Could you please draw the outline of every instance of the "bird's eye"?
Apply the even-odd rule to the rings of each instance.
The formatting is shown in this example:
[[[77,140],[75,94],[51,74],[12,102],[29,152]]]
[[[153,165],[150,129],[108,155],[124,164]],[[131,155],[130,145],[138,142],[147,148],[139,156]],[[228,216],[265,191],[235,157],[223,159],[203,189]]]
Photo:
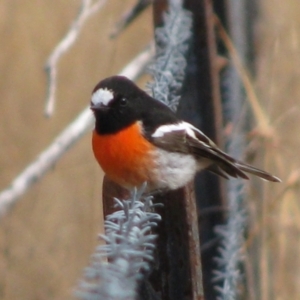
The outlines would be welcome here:
[[[128,101],[127,100],[127,99],[123,97],[123,98],[120,99],[120,105],[122,106],[126,106]]]

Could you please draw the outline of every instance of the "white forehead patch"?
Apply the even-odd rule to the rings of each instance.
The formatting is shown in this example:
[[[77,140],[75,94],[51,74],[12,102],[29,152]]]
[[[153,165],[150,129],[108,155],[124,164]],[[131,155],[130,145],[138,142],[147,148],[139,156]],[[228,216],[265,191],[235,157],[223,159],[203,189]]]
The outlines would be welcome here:
[[[91,99],[91,101],[93,105],[97,105],[101,104],[105,106],[108,106],[110,101],[113,100],[114,97],[112,92],[110,90],[106,89],[99,89],[93,93]]]

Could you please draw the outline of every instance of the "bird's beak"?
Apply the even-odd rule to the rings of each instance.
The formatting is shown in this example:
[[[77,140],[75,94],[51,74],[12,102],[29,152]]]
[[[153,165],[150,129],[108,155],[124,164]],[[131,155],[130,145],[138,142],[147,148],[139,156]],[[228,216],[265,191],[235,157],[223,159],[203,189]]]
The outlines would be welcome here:
[[[95,104],[91,102],[90,107],[91,110],[95,112],[98,111],[108,111],[109,109],[109,107],[105,105],[101,104],[103,103],[97,104]]]

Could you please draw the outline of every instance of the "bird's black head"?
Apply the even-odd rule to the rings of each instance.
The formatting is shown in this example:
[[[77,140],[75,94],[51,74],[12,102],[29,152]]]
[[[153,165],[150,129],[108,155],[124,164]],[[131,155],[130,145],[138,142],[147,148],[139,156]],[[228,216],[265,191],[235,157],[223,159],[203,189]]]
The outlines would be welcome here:
[[[93,90],[90,104],[91,109],[94,113],[96,121],[96,132],[103,134],[107,134],[114,133],[138,121],[142,121],[145,127],[153,127],[153,122],[159,121],[161,117],[163,121],[170,121],[170,118],[176,118],[175,116],[165,105],[151,97],[137,86],[133,82],[127,78],[122,76],[113,76],[100,81]]]
[[[91,100],[91,108],[94,113],[96,120],[96,130],[101,134],[118,132],[121,129],[130,125],[141,119],[141,115],[145,106],[145,99],[149,97],[146,93],[139,88],[131,81],[125,77],[121,76],[113,76],[100,81],[93,90]]]

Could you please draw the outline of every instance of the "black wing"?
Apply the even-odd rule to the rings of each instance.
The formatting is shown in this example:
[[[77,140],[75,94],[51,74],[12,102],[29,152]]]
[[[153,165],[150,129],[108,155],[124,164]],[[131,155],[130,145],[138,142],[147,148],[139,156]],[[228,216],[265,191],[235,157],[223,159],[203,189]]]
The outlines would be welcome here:
[[[225,178],[231,177],[249,179],[249,178],[244,172],[250,173],[269,181],[278,182],[280,181],[280,179],[266,172],[239,161],[231,157],[220,149],[205,135],[201,131],[189,124],[181,121],[181,123],[170,125],[168,131],[168,125],[164,126],[164,130],[154,132],[150,139],[153,144],[167,151],[192,154],[200,160],[204,158],[212,163],[206,169]]]

